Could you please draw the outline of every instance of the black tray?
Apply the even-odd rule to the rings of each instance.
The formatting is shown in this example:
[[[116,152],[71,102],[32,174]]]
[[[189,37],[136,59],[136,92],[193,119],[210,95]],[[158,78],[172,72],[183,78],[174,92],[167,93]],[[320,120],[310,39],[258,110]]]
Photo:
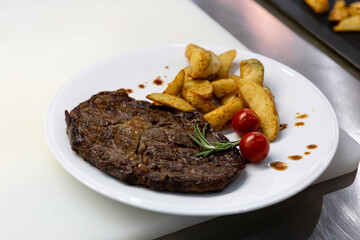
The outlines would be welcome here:
[[[321,40],[326,44],[337,52],[354,65],[360,70],[360,32],[335,32],[331,29],[335,24],[329,22],[328,17],[329,13],[320,14],[316,14],[303,0],[269,0],[271,3],[280,9],[290,17],[301,25]],[[330,11],[334,4],[335,0],[330,0]],[[347,4],[356,1],[346,0]]]

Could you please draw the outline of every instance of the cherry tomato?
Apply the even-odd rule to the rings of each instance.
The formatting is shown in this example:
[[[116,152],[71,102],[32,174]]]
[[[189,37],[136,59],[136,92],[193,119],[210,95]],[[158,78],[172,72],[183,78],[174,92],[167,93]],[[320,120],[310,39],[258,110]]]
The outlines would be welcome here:
[[[256,113],[252,111],[252,110],[248,108],[244,108],[244,109],[239,110],[234,116],[232,120],[232,127],[236,133],[240,136],[244,136],[246,134],[250,132],[257,131],[260,129],[260,121]]]
[[[270,150],[270,145],[268,140],[266,136],[260,132],[250,132],[243,136],[240,141],[239,146],[240,150],[242,154],[245,159],[251,162],[259,162],[266,158]]]

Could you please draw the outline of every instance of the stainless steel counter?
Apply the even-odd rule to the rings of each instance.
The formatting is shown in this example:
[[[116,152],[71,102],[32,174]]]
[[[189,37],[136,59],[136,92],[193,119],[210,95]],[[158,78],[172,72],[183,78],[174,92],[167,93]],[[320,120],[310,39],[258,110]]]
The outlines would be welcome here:
[[[333,106],[338,117],[340,127],[360,144],[360,98],[360,72],[349,63],[319,41],[275,8],[265,0],[252,1],[246,0],[192,0],[200,7],[244,44],[253,51],[272,58],[289,66],[302,74],[315,84],[327,97]],[[161,239],[360,239],[360,175],[355,172],[312,186],[291,198],[275,205],[259,210],[243,214],[221,217],[162,237]]]

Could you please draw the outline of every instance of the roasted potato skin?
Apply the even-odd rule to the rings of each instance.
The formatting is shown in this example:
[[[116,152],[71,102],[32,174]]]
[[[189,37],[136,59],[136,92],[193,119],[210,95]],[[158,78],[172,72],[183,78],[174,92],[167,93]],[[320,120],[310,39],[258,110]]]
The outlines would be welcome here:
[[[315,13],[320,14],[328,12],[329,8],[329,0],[304,0],[304,1],[308,6],[312,8]]]
[[[214,110],[217,108],[217,104],[216,106],[211,100],[208,100],[203,98],[195,92],[193,90],[189,89],[189,90],[185,92],[185,95],[183,95],[184,99],[202,113],[205,114]]]
[[[184,96],[186,95],[186,91],[191,90],[196,93],[203,98],[208,100],[212,98],[213,94],[213,87],[209,80],[190,80],[185,82],[181,91],[182,91],[182,96]]]
[[[185,57],[189,58],[188,59],[190,58],[192,53],[196,50],[201,49],[205,50],[206,49],[200,47],[200,46],[190,43],[192,44],[188,44],[185,50]]]
[[[342,20],[336,25],[332,29],[336,32],[355,32],[360,31],[360,15],[356,15],[349,17]]]
[[[257,59],[249,59],[241,61],[238,66],[240,66],[240,74],[229,74],[229,70],[236,56],[236,50],[231,50],[223,53],[218,56],[214,53],[208,50],[194,44],[189,44],[185,51],[185,55],[188,59],[189,65],[180,70],[176,77],[168,85],[163,93],[154,93],[147,96],[147,98],[153,100],[155,105],[165,105],[183,111],[197,110],[203,114],[203,118],[216,128],[221,131],[231,126],[232,119],[237,111],[246,107],[251,108],[259,117],[261,125],[261,130],[268,139],[272,141],[277,137],[280,127],[279,119],[275,103],[274,95],[268,87],[264,86],[264,65]]]
[[[182,98],[167,94],[163,93],[152,93],[150,94],[145,97],[160,104],[166,106],[171,107],[177,109],[181,111],[189,111],[196,110],[195,108],[183,99]]]
[[[196,77],[192,76],[193,78],[198,79],[212,79],[215,77],[221,66],[221,63],[219,57],[214,53],[210,51],[209,50],[211,57],[210,63],[208,66],[205,70],[205,71],[200,74]]]
[[[253,81],[248,79],[243,79],[237,82],[240,92],[244,100],[249,107],[258,115],[260,122],[261,128],[261,132],[267,137],[270,142],[274,140],[278,135],[280,128],[280,123],[278,114],[273,95],[269,88],[265,88]]]
[[[189,44],[186,49],[185,51],[185,55],[188,59],[190,64],[191,70],[188,75],[193,79],[208,79],[215,76],[221,67],[221,62],[218,56],[214,53],[198,46],[194,44]]]
[[[217,78],[221,79],[228,78],[228,73],[233,61],[236,56],[236,50],[234,49],[232,50],[230,50],[219,55],[220,63],[221,61],[221,66],[217,73]]]
[[[220,98],[224,96],[229,93],[233,92],[234,91],[238,89],[236,82],[232,79],[221,79],[213,81],[211,83],[213,87],[213,90],[215,97]]]
[[[349,15],[353,16],[356,15],[360,15],[360,1],[358,1],[351,3],[348,7],[348,9]]]
[[[255,59],[249,59],[240,62],[240,78],[246,78],[250,79],[254,81],[258,84],[262,86],[263,85],[264,77],[264,67],[262,63],[259,60]]]
[[[228,78],[232,79],[236,82],[242,79],[241,78],[239,75],[232,74],[229,74],[228,77]]]
[[[186,49],[185,51],[185,55],[188,59],[190,64],[191,70],[189,73],[189,76],[194,79],[196,78],[200,78],[204,73],[210,65],[212,58],[212,56],[210,52],[206,50],[205,49],[193,44],[189,44]]]
[[[192,72],[191,66],[185,66],[187,67],[183,68],[185,74],[184,81],[185,82],[190,81],[188,80],[193,80],[190,76],[191,70]]]
[[[236,98],[226,104],[221,106],[210,112],[209,112],[202,117],[217,129],[221,131],[228,127],[230,124],[232,119],[236,112],[245,107],[244,100],[240,97],[236,97]]]
[[[328,20],[331,22],[337,24],[332,27],[334,32],[360,32],[360,17],[354,17],[356,16],[360,16],[360,1],[353,2],[348,5],[346,0],[335,0],[335,1],[328,15]],[[304,0],[305,3],[312,8],[315,13],[319,14],[323,14],[329,11],[330,6],[329,5],[330,0]]]
[[[346,6],[346,2],[343,0],[339,0],[335,1],[334,5],[329,14],[329,21],[340,21],[345,18],[349,16],[349,12]]]
[[[239,97],[241,97],[238,89],[236,89],[236,90],[227,94],[220,98],[221,105],[224,105],[230,102],[236,98]]]
[[[164,91],[165,94],[174,95],[172,96],[177,96],[181,91],[183,87],[185,78],[185,72],[184,70],[180,70],[180,71],[172,82],[169,83],[167,88]]]

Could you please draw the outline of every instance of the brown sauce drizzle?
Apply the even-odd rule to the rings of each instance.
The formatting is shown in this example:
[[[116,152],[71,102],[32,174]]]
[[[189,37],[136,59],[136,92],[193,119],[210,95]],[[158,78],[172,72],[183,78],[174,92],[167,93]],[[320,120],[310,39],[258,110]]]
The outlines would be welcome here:
[[[138,87],[141,88],[145,88],[145,85],[143,84],[139,84]]]
[[[310,152],[306,152],[303,154],[307,155],[310,155]]]
[[[280,131],[286,129],[288,125],[289,124],[283,123],[285,124],[280,124]]]
[[[154,84],[159,86],[163,84],[163,80],[159,79],[161,78],[159,77],[153,81]]]
[[[308,114],[302,114],[298,116],[297,115],[296,119],[303,119],[308,117]]]
[[[302,159],[302,156],[298,155],[292,155],[287,157],[290,159],[293,160],[298,160]]]
[[[276,162],[271,162],[269,165],[273,168],[280,171],[286,170],[288,167],[288,165],[286,163],[278,161],[274,161]]]
[[[165,69],[169,69],[169,66],[165,66]]]
[[[313,144],[311,144],[306,147],[309,149],[313,149],[317,148],[317,145]]]
[[[133,90],[131,89],[126,89],[126,92],[129,94],[133,92]]]
[[[295,126],[304,126],[306,124],[303,122],[297,122],[296,121]]]

